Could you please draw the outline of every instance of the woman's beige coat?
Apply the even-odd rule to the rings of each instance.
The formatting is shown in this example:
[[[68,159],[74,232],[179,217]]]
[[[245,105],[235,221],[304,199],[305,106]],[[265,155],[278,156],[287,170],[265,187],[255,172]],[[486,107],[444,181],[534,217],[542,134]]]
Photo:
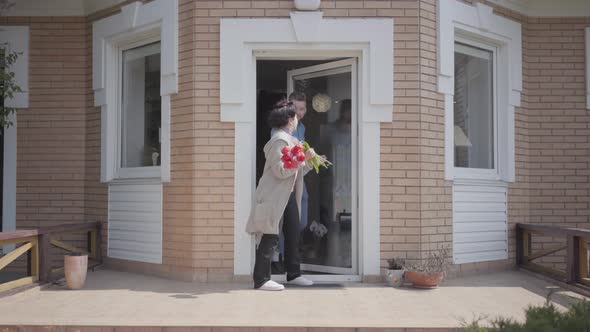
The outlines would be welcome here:
[[[284,211],[289,199],[291,193],[293,189],[295,190],[297,205],[299,209],[299,215],[301,215],[301,202],[303,190],[303,176],[312,169],[311,164],[302,163],[298,169],[285,169],[281,160],[282,155],[281,151],[284,146],[293,146],[298,143],[298,140],[289,134],[282,130],[276,130],[271,138],[264,147],[264,151],[266,160],[263,173],[256,190],[254,200],[248,221],[246,227],[246,232],[256,236],[256,243],[258,244],[263,234],[279,234],[280,225]]]

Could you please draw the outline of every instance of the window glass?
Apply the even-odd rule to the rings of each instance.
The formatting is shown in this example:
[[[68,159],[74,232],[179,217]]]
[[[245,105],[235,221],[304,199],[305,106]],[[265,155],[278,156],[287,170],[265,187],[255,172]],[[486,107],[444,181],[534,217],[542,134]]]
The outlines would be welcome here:
[[[161,97],[160,92],[160,42],[154,43],[123,51],[122,55],[121,132],[121,168],[153,166],[160,166]]]
[[[455,60],[454,131],[455,167],[486,169],[494,169],[494,134],[493,63],[493,55],[491,51],[459,43],[455,43]]]

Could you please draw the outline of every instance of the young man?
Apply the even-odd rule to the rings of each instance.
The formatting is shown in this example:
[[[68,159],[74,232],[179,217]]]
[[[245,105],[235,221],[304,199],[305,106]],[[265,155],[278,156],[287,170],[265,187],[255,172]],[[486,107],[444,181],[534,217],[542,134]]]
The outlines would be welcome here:
[[[295,107],[298,124],[297,128],[292,132],[292,136],[296,137],[299,141],[303,142],[305,139],[305,126],[301,121],[304,117],[307,111],[307,102],[305,94],[301,92],[294,92],[289,95],[288,99]],[[306,186],[304,181],[303,186],[303,192],[301,206],[300,226],[299,230],[303,231],[307,225],[308,205],[308,194]],[[275,263],[279,263],[279,255],[282,255],[284,251],[284,238],[281,234],[279,241],[279,251],[273,255],[273,273],[283,273],[282,268]],[[271,130],[271,137],[273,133]]]
[[[289,97],[289,101],[293,102],[296,110],[296,114],[299,121],[296,129],[293,133],[293,136],[297,138],[301,142],[305,141],[305,127],[302,121],[307,111],[306,105],[307,107],[306,94],[299,92],[292,92]],[[307,225],[307,216],[308,198],[308,194],[307,189],[304,182],[303,190],[302,205],[300,228],[301,232]]]

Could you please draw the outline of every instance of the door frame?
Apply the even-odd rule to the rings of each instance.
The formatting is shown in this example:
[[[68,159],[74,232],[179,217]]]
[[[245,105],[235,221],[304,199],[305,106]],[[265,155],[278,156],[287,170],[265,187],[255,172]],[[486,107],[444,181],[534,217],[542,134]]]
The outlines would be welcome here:
[[[359,189],[357,208],[359,212],[358,216],[357,269],[356,273],[350,275],[322,274],[305,274],[306,277],[317,283],[344,282],[361,282],[365,275],[378,275],[379,268],[380,252],[373,254],[369,248],[372,244],[380,249],[379,228],[370,241],[366,235],[363,239],[362,233],[371,233],[371,224],[364,221],[370,218],[365,215],[371,211],[368,202],[378,204],[378,195],[375,201],[362,198]],[[247,99],[251,102],[254,118],[250,136],[255,138],[256,128],[256,72],[258,60],[279,60],[283,61],[304,60],[327,60],[344,57],[353,59],[360,64],[364,58],[364,52],[323,50],[318,51],[310,50],[286,51],[281,49],[273,50],[269,49],[261,50],[252,47],[252,64],[248,79],[250,89]],[[362,165],[362,152],[368,153],[372,146],[377,154],[377,160],[380,147],[379,122],[362,121],[362,108],[360,108],[357,135],[358,146],[364,146],[364,151],[359,151],[359,177],[363,175],[368,176],[363,169],[368,169],[367,165]],[[236,153],[245,151],[248,156],[255,154],[256,143],[254,139],[247,148],[245,134],[240,135],[243,123],[236,123]],[[252,181],[249,192],[251,198],[255,191],[255,160],[241,161],[239,169],[236,165],[236,182],[240,182],[245,178],[239,172],[248,163],[252,163],[251,174]],[[379,171],[375,171],[377,178],[373,180],[363,181],[367,187],[377,185],[369,190],[373,192],[379,192]],[[357,101],[363,100],[363,94],[366,101],[366,92],[362,91],[363,83],[357,83]],[[252,271],[255,261],[255,246],[253,242],[249,250],[251,254],[249,271]],[[366,273],[367,269],[362,265],[371,260],[377,267],[375,273]],[[363,66],[357,65],[357,82],[363,81]],[[286,282],[286,275],[273,275],[273,280],[280,282]],[[234,248],[244,254],[243,244],[236,241]],[[241,188],[236,185],[236,199],[235,206],[242,202],[238,200],[238,192]],[[363,139],[367,141],[372,141],[366,136],[372,136],[377,143],[363,143]],[[239,255],[234,254],[234,259],[241,259]],[[236,222],[236,230],[240,227]],[[236,161],[241,160],[236,155]],[[248,241],[252,241],[248,234]],[[378,211],[375,218],[379,217]],[[372,125],[373,129],[367,129]],[[379,167],[379,160],[376,166]]]
[[[354,83],[353,90],[357,94],[352,96],[357,103],[361,98],[361,91],[359,82],[362,77],[361,66],[356,64],[362,61],[363,54],[360,52],[340,52],[326,51],[316,52],[308,50],[297,52],[285,52],[281,50],[263,50],[265,51],[254,50],[253,53],[254,70],[251,74],[251,81],[254,88],[251,94],[256,102],[256,65],[258,60],[277,60],[282,61],[315,60],[319,61],[345,57],[348,59],[332,61],[328,63],[317,65],[312,67],[328,69],[330,64],[337,63],[347,63],[344,65],[349,65],[354,64],[352,70]],[[353,257],[353,269],[352,274],[323,274],[304,274],[305,277],[317,283],[348,282],[358,282],[362,281],[365,274],[362,267],[363,262],[372,258],[378,261],[380,255],[370,257],[367,259],[366,254],[370,252],[366,247],[370,245],[370,241],[364,241],[359,235],[363,233],[363,226],[365,232],[368,233],[367,227],[370,227],[368,223],[363,222],[363,209],[360,195],[360,190],[357,190],[357,199],[354,205],[357,215],[356,232],[357,240],[352,242],[355,246],[352,250],[357,253]],[[361,114],[356,113],[357,125],[355,129],[356,135],[354,140],[357,146],[364,146],[361,142],[362,138],[360,133],[362,120],[360,118]],[[363,166],[359,162],[353,170],[357,173],[354,183],[356,185],[356,181],[361,175]],[[273,280],[283,283],[287,282],[285,274],[280,275],[272,275]],[[251,143],[252,149],[250,155],[255,154],[256,142]],[[351,101],[352,112],[359,108]],[[252,246],[252,258],[256,257],[255,256],[255,246]],[[380,242],[378,237],[379,231],[375,242],[378,247]],[[251,195],[254,195],[255,189],[255,183],[251,190]],[[360,157],[361,153],[357,150],[357,160],[361,159]],[[252,270],[255,262],[255,261],[252,259],[251,266]],[[254,137],[257,130],[254,122]],[[236,150],[243,150],[242,147],[238,149],[236,144]],[[239,137],[236,133],[236,143]],[[373,133],[379,131],[374,129]],[[252,179],[256,178],[254,173]],[[365,213],[368,208],[364,208]],[[253,171],[256,169],[254,164]],[[236,247],[240,244],[235,243]],[[378,179],[375,183],[379,183]]]
[[[358,179],[358,119],[357,103],[359,94],[357,81],[358,77],[357,72],[357,57],[310,66],[287,71],[287,94],[290,95],[293,91],[293,80],[299,77],[306,78],[314,78],[351,72],[351,115],[352,121],[351,125],[352,151],[351,157],[352,175],[352,186],[351,190],[352,204],[351,211],[352,215],[351,234],[351,253],[352,264],[351,268],[347,268],[309,264],[301,264],[302,270],[331,274],[348,275],[357,275],[358,267],[358,191],[357,187]]]
[[[359,147],[359,176],[364,179],[359,184],[359,270],[355,280],[373,280],[381,275],[380,260],[380,122],[392,122],[393,108],[393,18],[357,19],[322,19],[322,12],[309,12],[305,13],[291,12],[291,18],[275,19],[248,19],[222,18],[220,28],[220,89],[221,121],[235,122],[234,211],[234,276],[251,276],[255,255],[255,245],[253,237],[244,231],[251,207],[255,185],[255,158],[256,108],[256,60],[265,59],[291,60],[312,59],[321,60],[348,57],[358,57],[359,111]],[[330,275],[328,281],[338,281],[337,276]]]

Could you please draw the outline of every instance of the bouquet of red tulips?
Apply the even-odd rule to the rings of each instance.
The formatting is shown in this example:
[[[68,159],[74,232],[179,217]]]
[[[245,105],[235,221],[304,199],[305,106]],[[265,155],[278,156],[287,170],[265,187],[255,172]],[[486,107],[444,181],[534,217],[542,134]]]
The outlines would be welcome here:
[[[292,147],[286,146],[281,150],[282,155],[281,160],[283,163],[285,169],[295,169],[299,167],[299,164],[303,162],[306,158],[305,153],[301,144],[298,144]]]
[[[286,169],[294,169],[298,168],[301,163],[305,161],[306,157],[306,153],[310,150],[314,151],[307,142],[303,142],[302,144],[298,144],[292,147],[286,146],[281,150],[282,155],[281,160],[283,164]],[[332,164],[324,157],[318,155],[314,152],[309,160],[312,164],[316,172],[319,173],[319,167],[321,166],[327,168]]]

